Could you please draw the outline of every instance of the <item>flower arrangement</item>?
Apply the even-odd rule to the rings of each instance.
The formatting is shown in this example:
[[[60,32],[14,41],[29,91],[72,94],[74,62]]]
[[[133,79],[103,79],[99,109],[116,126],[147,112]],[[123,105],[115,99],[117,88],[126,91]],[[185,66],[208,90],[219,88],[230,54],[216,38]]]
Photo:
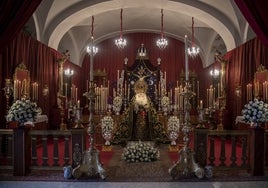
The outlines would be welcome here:
[[[114,122],[113,118],[110,116],[104,116],[101,120],[101,124],[102,132],[112,131]]]
[[[163,98],[162,96],[161,103],[162,108],[168,108],[169,106],[170,100],[169,102],[169,97],[165,96]]]
[[[116,113],[119,113],[121,109],[121,107],[123,103],[122,97],[118,96],[116,96],[113,100],[113,108]]]
[[[254,101],[250,101],[249,103],[245,105],[243,111],[242,109],[243,120],[246,122],[255,123],[253,124],[259,123],[263,123],[267,121],[268,121],[268,104],[267,104],[262,101],[257,100],[259,99],[254,99]]]
[[[105,140],[106,140],[105,145],[111,145],[110,141],[112,140],[113,130],[114,121],[112,117],[108,115],[109,116],[104,116],[101,120],[102,135]]]
[[[21,99],[23,100],[18,100],[12,104],[12,105],[10,108],[6,117],[7,122],[16,121],[20,123],[20,125],[25,123],[26,122],[33,122],[38,112],[37,109],[37,104],[33,102],[32,102],[28,99]]]
[[[168,132],[174,131],[175,132],[179,132],[180,125],[179,118],[178,120],[177,116],[171,116],[170,118],[169,116],[168,123],[168,128],[167,126]]]
[[[125,148],[123,153],[122,154],[122,159],[128,162],[134,163],[135,162],[149,162],[158,160],[160,156],[159,151],[159,150],[155,148],[150,144],[148,143],[138,142]]]

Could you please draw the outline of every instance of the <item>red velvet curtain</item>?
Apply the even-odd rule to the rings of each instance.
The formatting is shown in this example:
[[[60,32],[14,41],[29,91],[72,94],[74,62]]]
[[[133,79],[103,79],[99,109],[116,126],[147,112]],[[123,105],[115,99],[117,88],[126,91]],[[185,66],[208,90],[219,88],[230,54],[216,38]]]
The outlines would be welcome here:
[[[42,109],[44,114],[48,115],[51,125],[54,125],[52,116],[55,116],[53,109],[58,107],[57,106],[58,76],[58,66],[57,59],[63,56],[55,50],[50,48],[36,40],[20,32],[15,39],[0,53],[0,63],[1,77],[0,88],[5,88],[5,79],[12,79],[16,66],[22,62],[25,64],[30,73],[31,84],[36,81],[39,85],[38,97],[39,99],[37,103]],[[73,83],[79,86],[80,82],[80,74],[81,68],[67,61],[64,65],[64,67],[68,67],[74,70],[74,76]],[[1,90],[1,99],[0,103],[1,117],[1,124],[4,127],[5,118],[6,100],[3,90]],[[46,84],[49,88],[49,94],[46,98],[42,94],[42,90]]]
[[[268,45],[268,11],[267,13],[268,1],[266,0],[260,0],[256,1],[248,0],[235,0],[235,2],[242,13],[247,20],[250,25],[257,35],[262,41],[267,47]]]
[[[33,0],[35,1],[29,0],[4,0],[0,2],[0,51],[14,39],[17,34],[22,28],[31,16],[41,2],[43,0]]]
[[[268,68],[268,49],[264,43],[257,38],[255,38],[225,54],[224,57],[227,61],[226,72],[226,88],[227,100],[225,116],[225,120],[224,129],[235,129],[235,117],[241,115],[241,111],[243,107],[248,101],[246,101],[246,85],[249,83],[253,83],[255,73],[260,64],[261,64]],[[205,93],[204,89],[208,88],[211,83],[211,77],[209,76],[209,71],[215,67],[220,68],[220,65],[217,63],[215,63],[203,70],[200,74],[200,78],[208,78],[210,77],[210,81],[205,84],[207,85],[203,89],[202,93]],[[241,97],[238,97],[235,92],[238,86],[241,86]],[[206,82],[201,79],[200,82]]]

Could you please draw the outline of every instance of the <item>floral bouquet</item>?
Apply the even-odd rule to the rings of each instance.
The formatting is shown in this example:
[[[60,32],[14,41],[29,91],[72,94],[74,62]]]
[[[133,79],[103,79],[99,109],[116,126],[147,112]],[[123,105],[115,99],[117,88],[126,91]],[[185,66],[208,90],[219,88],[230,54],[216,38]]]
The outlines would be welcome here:
[[[180,132],[179,131],[180,125],[179,118],[178,120],[177,116],[171,116],[170,118],[169,116],[168,123],[168,128],[167,126],[168,131]]]
[[[126,161],[127,162],[132,162],[130,163],[137,162],[149,162],[158,160],[160,156],[159,151],[159,150],[155,148],[150,144],[148,143],[139,142],[133,145],[127,146],[122,154],[122,159]]]
[[[180,128],[180,124],[179,119],[177,116],[171,116],[170,118],[169,116],[167,127],[168,132],[168,136],[171,141],[171,145],[175,145],[177,144],[176,141],[179,135],[178,133]]]
[[[162,96],[161,103],[162,108],[168,108],[169,106],[170,100],[169,102],[169,97],[165,96],[163,98]]]
[[[8,122],[15,121],[19,122],[20,126],[29,121],[29,122],[33,122],[38,112],[37,108],[37,104],[27,99],[21,99],[23,100],[18,100],[15,102],[14,102],[10,108],[6,117],[6,119]]]
[[[254,99],[254,101],[250,101],[249,103],[245,105],[243,111],[242,109],[243,121],[248,122],[249,122],[256,125],[256,124],[260,123],[264,123],[264,122],[268,121],[268,104],[267,104],[262,101],[257,100],[259,99]]]
[[[113,100],[113,108],[114,110],[118,115],[119,111],[120,113],[121,107],[123,103],[122,97],[118,96],[116,96]]]
[[[112,139],[113,129],[114,121],[112,117],[110,116],[104,116],[101,120],[101,125],[103,138],[106,140],[105,145],[110,145],[110,140]]]

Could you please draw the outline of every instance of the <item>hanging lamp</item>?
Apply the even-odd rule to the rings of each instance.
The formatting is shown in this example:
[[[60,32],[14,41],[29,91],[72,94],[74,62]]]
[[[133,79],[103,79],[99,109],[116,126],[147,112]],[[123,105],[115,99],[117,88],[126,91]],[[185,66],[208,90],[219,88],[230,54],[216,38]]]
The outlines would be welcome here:
[[[194,42],[194,17],[192,17],[192,40],[191,45],[190,49],[189,47],[187,51],[189,56],[194,57],[198,55],[199,53],[199,47],[196,46]]]
[[[98,53],[98,49],[95,45],[94,47],[94,35],[93,37],[94,33],[94,16],[92,16],[91,32],[91,43],[87,48],[87,54],[88,52],[90,56],[93,56],[97,54]]]
[[[120,49],[123,49],[127,44],[127,43],[126,39],[123,38],[123,34],[122,30],[123,26],[121,25],[123,25],[122,22],[123,16],[122,18],[123,10],[121,7],[120,19],[121,23],[120,21],[120,38],[115,40],[115,42],[116,46]]]
[[[164,38],[164,34],[163,19],[164,15],[163,13],[163,9],[161,9],[161,38],[157,40],[156,44],[159,48],[160,49],[165,49],[168,44],[168,42],[166,38]]]

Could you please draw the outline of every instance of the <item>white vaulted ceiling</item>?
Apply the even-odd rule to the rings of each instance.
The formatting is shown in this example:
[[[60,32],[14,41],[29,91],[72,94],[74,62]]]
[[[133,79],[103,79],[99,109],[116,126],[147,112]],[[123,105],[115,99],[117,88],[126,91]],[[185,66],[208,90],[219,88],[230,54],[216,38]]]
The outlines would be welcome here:
[[[84,57],[86,48],[90,40],[91,22],[91,17],[93,14],[95,19],[94,26],[94,35],[95,43],[99,43],[106,39],[118,37],[120,32],[120,9],[123,8],[123,30],[124,34],[129,33],[142,32],[157,33],[161,33],[161,9],[164,9],[164,31],[166,36],[181,40],[187,35],[191,40],[192,30],[192,17],[194,17],[195,22],[194,26],[195,42],[201,49],[201,58],[205,67],[212,63],[214,59],[214,55],[216,50],[224,53],[233,49],[256,36],[232,0],[44,0],[35,12],[25,27],[36,39],[61,52],[69,49],[70,55],[70,60],[74,63],[80,65]]]

